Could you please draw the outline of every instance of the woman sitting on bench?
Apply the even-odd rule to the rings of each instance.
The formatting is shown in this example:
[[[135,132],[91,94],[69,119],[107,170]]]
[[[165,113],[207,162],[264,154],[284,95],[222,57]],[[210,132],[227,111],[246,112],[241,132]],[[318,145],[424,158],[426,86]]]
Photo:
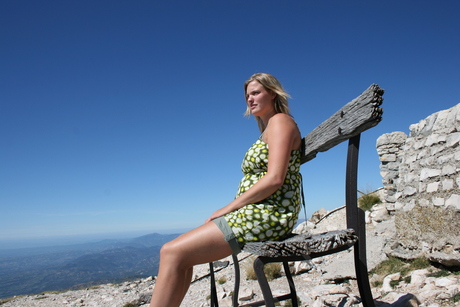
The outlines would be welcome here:
[[[301,186],[300,167],[300,156],[301,136],[298,128],[290,114],[287,100],[289,96],[275,77],[265,73],[256,73],[245,82],[244,87],[247,107],[246,114],[255,116],[262,134],[246,153],[242,165],[244,176],[240,183],[236,198],[227,205],[217,210],[200,226],[163,245],[161,250],[159,271],[150,305],[152,307],[179,306],[185,295],[191,282],[194,265],[216,261],[232,254],[238,254],[246,242],[252,242],[272,240],[281,240],[291,233],[296,223],[300,209],[300,190]]]

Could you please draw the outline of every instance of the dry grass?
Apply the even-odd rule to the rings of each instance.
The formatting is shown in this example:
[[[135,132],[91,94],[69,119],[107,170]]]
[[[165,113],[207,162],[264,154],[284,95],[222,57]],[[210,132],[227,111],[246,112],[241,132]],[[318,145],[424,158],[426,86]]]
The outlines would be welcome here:
[[[282,264],[280,263],[269,263],[264,266],[264,271],[266,278],[270,281],[275,279],[281,276],[281,270]],[[257,258],[253,257],[252,258],[245,266],[246,276],[247,279],[252,280],[257,280],[257,277],[254,270],[253,266],[254,260]]]

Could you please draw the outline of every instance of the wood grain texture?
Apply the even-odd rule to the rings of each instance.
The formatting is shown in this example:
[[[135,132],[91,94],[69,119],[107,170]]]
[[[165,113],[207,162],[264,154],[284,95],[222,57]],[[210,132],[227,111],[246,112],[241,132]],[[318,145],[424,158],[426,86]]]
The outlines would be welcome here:
[[[317,153],[326,151],[340,143],[368,129],[377,125],[382,119],[383,109],[379,107],[383,101],[383,96],[384,90],[380,88],[377,84],[373,84],[368,88],[362,94],[348,103],[338,111],[303,138],[303,150],[301,160],[302,164],[316,157]]]

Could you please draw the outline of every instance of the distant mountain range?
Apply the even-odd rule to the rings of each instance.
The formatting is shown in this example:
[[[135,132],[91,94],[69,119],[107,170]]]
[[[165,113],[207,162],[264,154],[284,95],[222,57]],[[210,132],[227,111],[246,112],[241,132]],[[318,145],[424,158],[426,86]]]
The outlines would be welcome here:
[[[101,283],[120,282],[128,279],[152,276],[158,275],[159,252],[162,245],[178,236],[180,234],[160,234],[155,233],[128,240],[104,240],[99,242],[74,245],[32,248],[0,251],[0,298],[6,298],[18,295],[82,288]]]

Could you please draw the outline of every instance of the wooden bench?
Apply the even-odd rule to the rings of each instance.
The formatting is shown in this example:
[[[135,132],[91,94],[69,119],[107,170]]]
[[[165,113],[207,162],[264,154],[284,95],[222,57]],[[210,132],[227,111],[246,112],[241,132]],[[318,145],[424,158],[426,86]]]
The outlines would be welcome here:
[[[364,212],[357,205],[357,172],[360,135],[363,131],[375,126],[381,121],[383,112],[380,106],[383,101],[384,90],[374,83],[359,96],[347,104],[303,138],[302,155],[301,162],[305,163],[315,158],[318,152],[323,152],[348,139],[348,148],[345,181],[346,213],[347,229],[337,230],[315,235],[301,234],[292,236],[282,241],[274,241],[247,243],[243,250],[254,254],[258,256],[254,262],[254,268],[263,296],[264,300],[243,305],[238,305],[238,300],[240,277],[238,258],[233,254],[233,260],[235,271],[235,285],[233,295],[233,306],[263,306],[274,307],[276,302],[291,299],[294,307],[298,306],[296,290],[288,263],[294,261],[301,261],[323,256],[354,248],[354,262],[358,286],[362,302],[364,307],[375,307],[369,283],[366,256],[366,238]],[[284,271],[290,287],[290,293],[279,297],[273,297],[270,287],[263,271],[264,265],[272,262],[283,262]],[[218,307],[215,282],[213,263],[210,263],[211,279],[211,306]]]

